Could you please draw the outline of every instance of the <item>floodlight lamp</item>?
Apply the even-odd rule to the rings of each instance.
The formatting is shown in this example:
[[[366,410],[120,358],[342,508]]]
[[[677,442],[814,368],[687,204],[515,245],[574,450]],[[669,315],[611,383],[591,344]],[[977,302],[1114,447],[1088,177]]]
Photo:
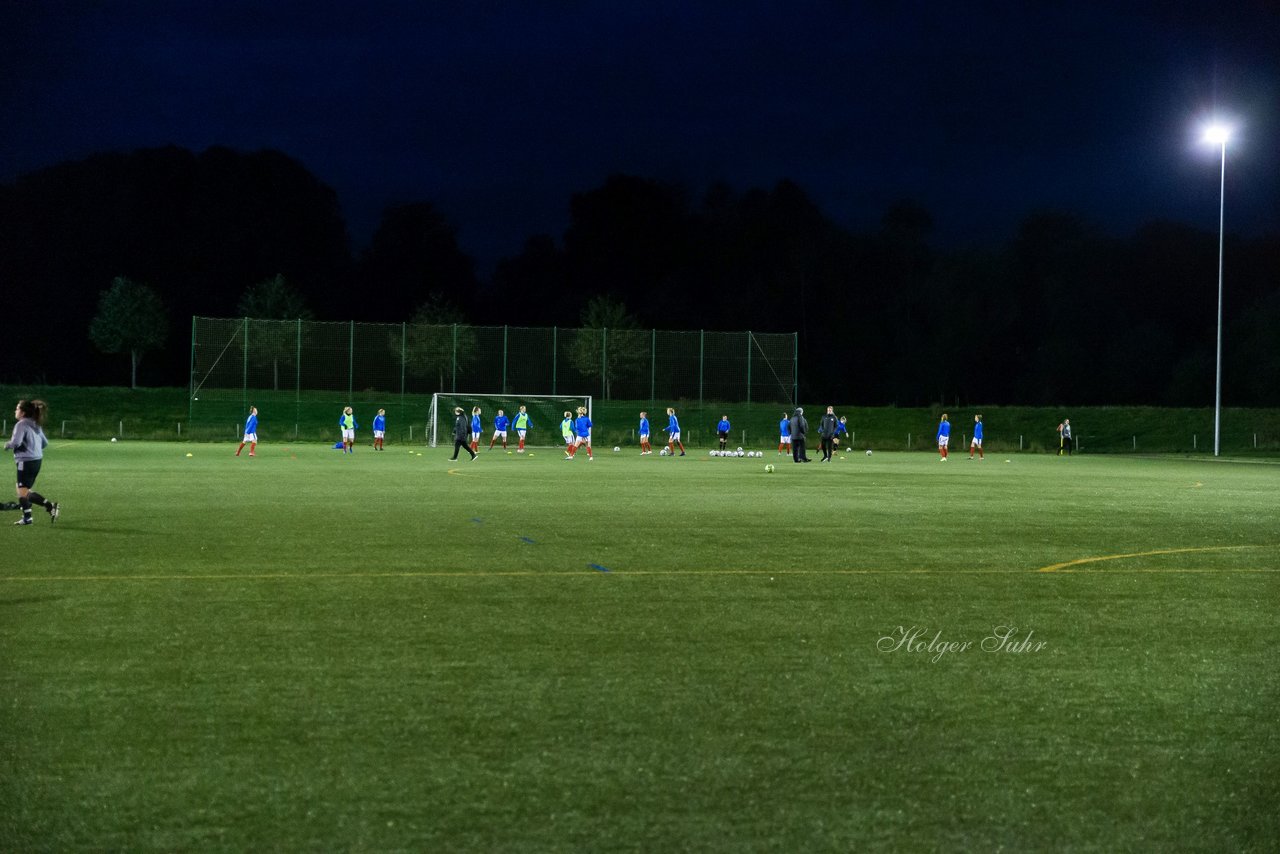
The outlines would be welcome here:
[[[1224,146],[1229,141],[1232,131],[1228,125],[1214,123],[1205,127],[1203,134],[1204,141],[1210,144]]]

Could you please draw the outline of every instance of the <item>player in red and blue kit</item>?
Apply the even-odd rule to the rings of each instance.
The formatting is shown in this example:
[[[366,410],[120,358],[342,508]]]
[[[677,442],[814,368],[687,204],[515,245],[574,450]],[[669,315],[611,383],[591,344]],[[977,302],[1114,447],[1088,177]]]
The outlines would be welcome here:
[[[257,441],[257,435],[256,430],[258,422],[258,412],[256,407],[251,407],[250,412],[246,421],[243,433],[243,439],[236,453],[236,457],[240,455],[246,443],[250,444],[250,451],[249,456],[254,458],[255,454]]]
[[[471,448],[473,453],[478,452],[478,442],[479,444],[482,429],[481,418],[481,407],[473,407],[470,427],[471,429]]]
[[[980,460],[984,460],[985,456],[983,449],[983,427],[981,414],[977,414],[975,417],[974,433],[971,441],[969,459],[972,460],[976,448]]]
[[[380,408],[372,421],[372,429],[374,437],[374,449],[379,451],[384,449],[385,426],[386,425],[385,410]]]
[[[589,461],[593,461],[590,434],[592,423],[587,414],[585,407],[579,407],[577,411],[577,417],[574,423],[575,441],[569,452],[571,458],[575,457],[578,448],[585,445]]]
[[[789,453],[789,448],[791,444],[791,417],[788,413],[784,412],[779,426],[780,432],[780,441],[778,449],[779,454]]]
[[[640,414],[639,429],[639,437],[641,448],[641,455],[648,455],[652,453],[650,442],[650,425],[647,416],[647,412],[642,411]]]
[[[680,449],[680,456],[685,456],[685,449],[681,441],[681,436],[679,423],[675,414],[675,409],[670,407],[666,410],[669,417],[669,425],[666,429],[669,434],[668,443],[668,453],[673,456],[677,445]]]
[[[847,416],[840,416],[836,429],[834,444],[838,447],[841,443],[841,437],[843,436],[847,438],[849,434],[847,426]]]
[[[940,461],[947,461],[950,427],[947,413],[942,413],[937,434],[937,442],[940,455]]]
[[[510,421],[502,409],[499,409],[494,420],[494,432],[490,442],[489,449],[492,450],[497,439],[501,438],[503,450],[507,449],[508,428]]]

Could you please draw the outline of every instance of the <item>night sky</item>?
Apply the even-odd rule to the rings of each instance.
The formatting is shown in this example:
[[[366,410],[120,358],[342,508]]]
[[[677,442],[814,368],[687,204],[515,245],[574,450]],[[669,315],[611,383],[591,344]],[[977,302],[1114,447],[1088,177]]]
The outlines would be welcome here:
[[[1274,2],[1049,4],[1026,3],[484,2],[9,2],[0,14],[0,180],[90,153],[174,144],[200,152],[211,145],[278,149],[296,158],[338,193],[357,249],[368,240],[386,204],[428,200],[458,226],[461,244],[486,268],[538,232],[559,236],[568,224],[568,198],[620,172],[682,183],[698,194],[716,180],[741,190],[792,178],[835,220],[854,229],[874,229],[888,204],[911,199],[934,213],[936,240],[947,245],[992,244],[1009,239],[1023,215],[1048,209],[1076,212],[1120,235],[1148,220],[1166,218],[1217,229],[1218,153],[1198,144],[1197,124],[1216,111],[1238,123],[1238,135],[1227,151],[1227,229],[1247,235],[1280,230],[1280,8]]]

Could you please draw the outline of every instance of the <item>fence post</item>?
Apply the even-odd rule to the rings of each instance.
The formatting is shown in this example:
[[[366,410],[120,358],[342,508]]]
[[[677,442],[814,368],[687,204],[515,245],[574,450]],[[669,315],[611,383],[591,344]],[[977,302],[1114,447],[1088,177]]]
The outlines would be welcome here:
[[[557,353],[558,349],[557,338],[557,333],[558,327],[552,326],[552,380],[551,387],[553,397],[557,392]]]
[[[456,393],[457,355],[458,324],[454,322],[452,329],[451,372],[452,370],[451,387],[451,392]]]
[[[701,412],[704,405],[703,399],[704,377],[704,358],[705,336],[705,330],[700,330],[699,378],[699,408]]]
[[[752,342],[752,333],[749,329],[747,332],[747,352],[746,401],[748,405],[751,403],[751,372]]]
[[[601,334],[602,366],[602,391],[603,399],[609,400],[608,390],[607,369],[607,328],[601,327]]]
[[[177,433],[180,438],[181,436],[181,421],[177,422]]]
[[[656,391],[656,328],[651,330],[651,387],[650,404],[652,405],[655,399]]]
[[[911,446],[911,433],[908,433],[907,438],[907,449],[909,450]]]
[[[1022,451],[1023,449],[1023,436],[1024,435],[1020,434],[1019,439],[1019,450]]]
[[[298,317],[296,323],[296,347],[295,370],[295,441],[297,432],[297,423],[300,419],[301,409],[301,368],[302,346],[302,318]]]
[[[354,319],[349,322],[349,354],[348,391],[348,403],[350,403],[353,393],[354,354]]]
[[[798,333],[793,333],[793,397],[792,406],[798,405]]]
[[[193,414],[193,401],[195,394],[195,353],[197,338],[197,319],[194,315],[192,318],[192,343],[190,357],[189,390],[188,399],[188,415],[190,421]],[[64,423],[64,435],[65,433],[65,421]]]
[[[1193,433],[1193,450],[1196,450],[1198,446],[1197,443],[1197,435]]]
[[[403,417],[404,409],[406,362],[407,340],[407,324],[402,321],[402,337],[401,362],[401,417]]]
[[[243,320],[243,331],[244,343],[242,373],[242,409],[247,409],[247,378],[249,355],[249,341],[248,337],[249,325],[249,319],[246,315]]]
[[[1133,437],[1133,450],[1136,451],[1136,433]]]
[[[502,376],[501,393],[505,395],[507,392],[507,370],[508,348],[508,325],[504,324],[503,329],[503,349]]]

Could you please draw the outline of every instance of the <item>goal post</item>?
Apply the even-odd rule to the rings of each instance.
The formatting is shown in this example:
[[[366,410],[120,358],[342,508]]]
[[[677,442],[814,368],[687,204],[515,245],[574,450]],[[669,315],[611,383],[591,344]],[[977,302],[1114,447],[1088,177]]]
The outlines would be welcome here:
[[[526,446],[560,446],[562,442],[560,427],[564,411],[576,412],[578,407],[584,406],[590,418],[592,409],[592,395],[541,395],[449,393],[437,392],[432,395],[427,421],[428,445],[436,448],[439,442],[451,443],[455,418],[454,409],[460,407],[469,419],[475,406],[481,408],[481,437],[485,443],[493,434],[495,417],[501,409],[511,423],[508,428],[510,441],[515,442],[515,420],[521,406],[525,407],[531,423],[526,440]]]

